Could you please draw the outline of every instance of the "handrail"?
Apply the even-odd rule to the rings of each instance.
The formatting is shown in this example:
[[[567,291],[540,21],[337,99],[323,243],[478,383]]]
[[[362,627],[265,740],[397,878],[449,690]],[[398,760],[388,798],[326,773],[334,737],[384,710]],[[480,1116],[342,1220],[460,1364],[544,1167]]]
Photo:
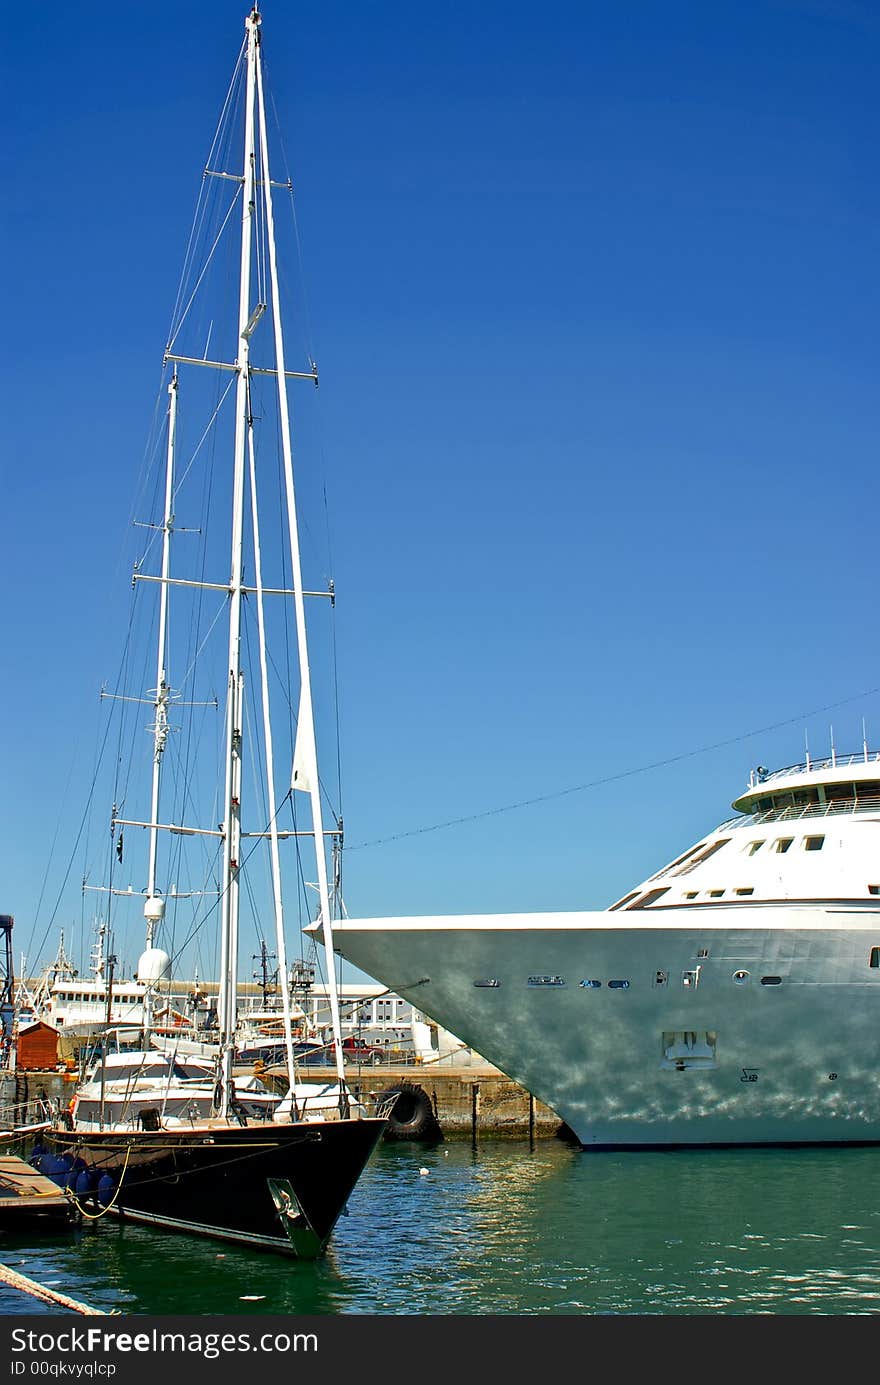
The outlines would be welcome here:
[[[781,779],[819,771],[844,769],[858,765],[874,764],[880,762],[880,752],[871,752],[867,754],[863,751],[857,753],[842,755],[836,753],[832,756],[804,761],[777,769],[761,775],[752,770],[746,792],[773,784]]]
[[[852,799],[833,799],[823,803],[817,802],[800,805],[787,805],[746,814],[730,819],[719,825],[716,831],[726,831],[748,826],[756,826],[768,823],[792,821],[841,815],[845,814],[880,813],[880,795],[872,794]]]

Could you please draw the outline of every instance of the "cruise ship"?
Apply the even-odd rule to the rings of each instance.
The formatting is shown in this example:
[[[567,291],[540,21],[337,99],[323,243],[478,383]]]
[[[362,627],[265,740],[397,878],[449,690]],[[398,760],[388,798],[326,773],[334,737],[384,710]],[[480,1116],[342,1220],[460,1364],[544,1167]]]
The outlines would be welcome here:
[[[438,1021],[555,1111],[584,1148],[597,1148],[880,1143],[880,756],[866,747],[858,755],[833,755],[770,772],[758,767],[733,803],[734,815],[604,910],[582,912],[345,919],[334,923],[335,948],[346,958]]]

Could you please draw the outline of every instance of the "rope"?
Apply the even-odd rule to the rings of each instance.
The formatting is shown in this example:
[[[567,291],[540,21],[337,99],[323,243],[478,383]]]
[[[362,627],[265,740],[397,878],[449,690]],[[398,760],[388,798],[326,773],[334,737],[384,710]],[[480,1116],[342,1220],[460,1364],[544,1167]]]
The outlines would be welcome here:
[[[68,1187],[65,1192],[81,1216],[88,1220],[99,1220],[112,1209],[120,1193],[130,1157],[132,1146],[128,1144],[125,1159],[116,1189],[110,1202],[98,1213],[87,1212],[76,1196],[75,1192]]]
[[[549,792],[527,799],[487,809],[457,818],[399,832],[389,836],[357,843],[346,848],[350,851],[373,847],[473,822],[540,804],[660,769],[724,748],[738,744],[757,736],[790,726],[807,718],[877,694],[880,690],[876,687],[860,693],[781,721],[646,764],[608,775],[588,782]]]
[[[12,1287],[44,1301],[54,1303],[78,1313],[86,1315],[106,1315],[105,1310],[93,1307],[41,1285],[4,1265],[0,1264],[0,1279]]]

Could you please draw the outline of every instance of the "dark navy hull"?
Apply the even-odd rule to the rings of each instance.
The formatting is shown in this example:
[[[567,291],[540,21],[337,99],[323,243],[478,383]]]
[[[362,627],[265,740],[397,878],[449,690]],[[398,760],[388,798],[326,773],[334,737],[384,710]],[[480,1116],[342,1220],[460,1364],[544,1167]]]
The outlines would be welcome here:
[[[381,1118],[316,1121],[285,1125],[268,1122],[243,1127],[216,1122],[180,1130],[101,1132],[55,1130],[46,1133],[30,1162],[70,1189],[87,1211],[101,1205],[121,1217],[306,1258],[320,1255],[387,1123]]]

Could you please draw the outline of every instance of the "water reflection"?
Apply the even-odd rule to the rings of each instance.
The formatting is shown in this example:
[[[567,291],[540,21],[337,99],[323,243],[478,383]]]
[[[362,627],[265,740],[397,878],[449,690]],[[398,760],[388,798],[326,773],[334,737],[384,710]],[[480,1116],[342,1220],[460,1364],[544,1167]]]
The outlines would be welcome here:
[[[36,1243],[7,1235],[0,1244],[0,1260],[39,1281],[100,1308],[128,1313],[252,1314],[855,1314],[880,1312],[880,1211],[874,1211],[870,1190],[880,1169],[880,1150],[705,1151],[613,1154],[585,1153],[550,1139],[528,1142],[445,1143],[435,1147],[383,1145],[359,1183],[323,1261],[303,1264],[106,1219],[77,1232],[44,1236]],[[0,1312],[57,1312],[10,1290],[1,1290]]]

